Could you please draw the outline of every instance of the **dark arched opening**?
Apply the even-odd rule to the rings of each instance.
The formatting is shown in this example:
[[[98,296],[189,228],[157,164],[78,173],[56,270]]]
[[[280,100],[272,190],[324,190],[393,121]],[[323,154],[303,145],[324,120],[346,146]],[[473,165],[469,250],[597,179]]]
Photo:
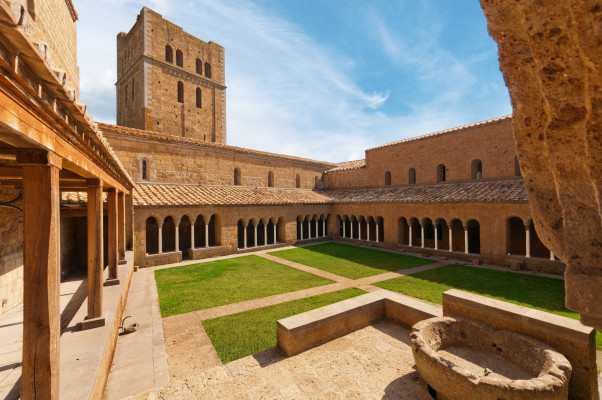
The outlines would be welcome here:
[[[422,239],[421,226],[419,222],[416,218],[411,218],[410,223],[412,231],[411,233],[412,237],[412,246],[416,246],[421,247],[422,245]]]
[[[379,242],[384,242],[384,221],[382,217],[378,217],[377,220],[378,241]]]
[[[242,181],[241,172],[239,168],[235,168],[234,173],[234,185],[242,185]]]
[[[455,219],[451,221],[452,235],[452,251],[464,252],[465,248],[464,241],[464,228],[462,223],[459,219]]]
[[[411,184],[415,184],[416,182],[416,171],[414,168],[410,168],[408,172],[408,183]]]
[[[177,101],[180,103],[184,103],[184,86],[182,82],[180,81],[178,81],[177,86]]]
[[[482,164],[481,160],[476,159],[471,162],[471,179],[475,180],[482,179]]]
[[[526,231],[525,226],[523,222],[520,218],[516,217],[512,217],[507,220],[506,227],[506,248],[507,254],[525,256],[526,254]]]
[[[391,184],[391,173],[390,171],[386,171],[385,174],[385,186],[390,186]]]
[[[166,45],[165,50],[165,58],[166,62],[173,63],[173,49],[168,45]]]
[[[242,220],[239,220],[237,224],[238,240],[238,248],[241,249],[245,247],[244,244],[245,244],[244,239],[244,235],[245,229],[244,224]]]
[[[530,245],[531,257],[548,258],[550,257],[550,252],[548,248],[543,244],[539,238],[534,225],[531,220],[529,224],[530,230]]]
[[[446,168],[444,164],[439,164],[437,167],[437,182],[445,182],[446,180]]]
[[[474,220],[470,220],[467,225],[468,229],[468,252],[475,254],[480,254],[480,225],[478,221]]]
[[[268,174],[268,187],[274,187],[274,174],[271,170]]]
[[[398,220],[398,244],[401,245],[408,245],[409,241],[409,226],[406,218],[401,216]]]
[[[207,61],[205,64],[205,75],[207,78],[211,78],[212,76],[211,66]]]
[[[183,55],[182,51],[178,49],[176,52],[176,65],[182,67],[183,67]]]
[[[179,231],[179,250],[182,251],[182,259],[189,259],[189,253],[188,251],[191,247],[191,226],[190,219],[186,216],[182,216],[178,229]]]
[[[203,64],[201,60],[197,58],[196,61],[196,73],[200,75],[202,75],[202,72]]]
[[[158,253],[159,249],[159,245],[158,238],[159,229],[157,221],[154,217],[149,217],[146,221],[146,254],[154,254]]]
[[[170,215],[164,219],[162,230],[162,248],[163,252],[171,252],[176,251],[175,234],[175,224],[173,219]]]

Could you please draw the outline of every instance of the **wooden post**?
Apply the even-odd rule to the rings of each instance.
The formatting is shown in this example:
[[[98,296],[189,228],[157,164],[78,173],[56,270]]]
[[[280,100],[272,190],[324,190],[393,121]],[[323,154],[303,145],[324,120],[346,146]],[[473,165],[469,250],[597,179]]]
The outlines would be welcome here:
[[[23,350],[21,388],[21,399],[59,399],[60,343],[60,225],[59,170],[62,165],[62,159],[48,152],[22,150],[17,153],[17,161],[23,165],[23,188],[24,193],[23,242],[24,272]]]
[[[97,179],[87,179],[87,246],[88,282],[87,286],[88,294],[88,310],[87,319],[92,319],[101,317],[102,313],[103,277],[103,214],[102,191],[102,182]]]
[[[108,214],[108,241],[107,245],[108,249],[108,279],[112,285],[114,281],[118,279],[118,217],[118,198],[116,189],[112,188],[107,190]]]
[[[118,245],[119,259],[120,261],[125,260],[126,238],[125,208],[125,195],[123,192],[119,192],[118,197]]]

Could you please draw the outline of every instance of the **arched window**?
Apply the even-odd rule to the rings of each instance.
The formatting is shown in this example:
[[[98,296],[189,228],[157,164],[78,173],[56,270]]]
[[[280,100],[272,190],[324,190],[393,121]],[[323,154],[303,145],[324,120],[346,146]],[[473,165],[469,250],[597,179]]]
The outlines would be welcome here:
[[[236,185],[240,185],[242,184],[241,179],[241,172],[239,168],[235,168],[234,173],[234,184]]]
[[[183,103],[184,103],[184,86],[182,82],[180,81],[178,81],[177,86],[177,96],[178,102]]]
[[[268,186],[270,187],[274,187],[274,174],[271,170],[268,174]]]
[[[298,174],[296,174],[296,188],[300,188],[301,184],[300,175]]]
[[[176,52],[176,65],[182,67],[183,67],[183,55],[182,51],[178,49]]]
[[[196,73],[200,75],[202,75],[203,64],[201,60],[197,58],[196,61]]]
[[[390,186],[391,184],[391,173],[390,171],[386,171],[385,174],[385,186]]]
[[[415,184],[416,182],[416,171],[414,168],[410,168],[408,172],[408,183],[411,184]]]
[[[471,162],[471,179],[475,180],[482,179],[482,164],[481,160],[476,159]]]
[[[173,52],[172,48],[168,45],[166,45],[165,50],[165,58],[166,62],[173,63]]]
[[[205,64],[205,75],[207,78],[211,78],[211,66],[207,61]]]
[[[437,182],[445,182],[446,180],[446,170],[445,165],[441,164],[440,163],[437,167]]]
[[[517,156],[514,157],[515,177],[516,176],[522,176],[522,175],[519,162]]]
[[[202,106],[202,92],[200,88],[197,88],[196,91],[196,106],[197,108],[201,108]]]
[[[148,161],[144,160],[142,162],[142,178],[143,180],[147,180],[148,179],[147,170],[147,162]]]

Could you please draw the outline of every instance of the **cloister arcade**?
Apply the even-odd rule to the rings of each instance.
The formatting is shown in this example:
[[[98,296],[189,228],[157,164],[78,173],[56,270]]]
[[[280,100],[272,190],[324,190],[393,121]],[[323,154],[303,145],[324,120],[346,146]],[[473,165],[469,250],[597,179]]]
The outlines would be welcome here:
[[[238,245],[238,249],[244,249],[270,245],[286,242],[285,221],[284,217],[263,217],[261,218],[239,219],[237,225]]]
[[[506,254],[522,256],[529,258],[533,257],[538,258],[548,258],[551,260],[556,260],[554,255],[540,240],[531,219],[524,221],[518,217],[509,217],[506,222]]]
[[[297,236],[296,234],[297,241],[314,239],[326,237],[328,234],[328,222],[329,216],[324,214],[319,215],[315,214],[313,215],[297,216]]]
[[[338,217],[339,237],[367,241],[384,242],[384,223],[383,218],[379,216],[375,217],[369,216],[359,216],[351,215],[352,216],[343,215]]]
[[[220,221],[220,214],[206,215],[201,214],[195,217],[192,215],[184,215],[178,218],[170,214],[163,219],[156,216],[151,216],[146,219],[146,254],[160,254],[178,251],[182,251],[183,258],[188,258],[188,249],[206,248],[220,245],[220,237],[219,233]]]

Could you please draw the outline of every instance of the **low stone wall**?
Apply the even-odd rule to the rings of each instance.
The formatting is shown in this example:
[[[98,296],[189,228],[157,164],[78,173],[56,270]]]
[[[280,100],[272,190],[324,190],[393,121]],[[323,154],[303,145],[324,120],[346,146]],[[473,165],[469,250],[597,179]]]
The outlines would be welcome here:
[[[573,369],[569,386],[569,399],[598,399],[596,366],[595,330],[582,324],[576,320],[513,304],[453,289],[445,292],[443,296],[443,316],[463,317],[484,322],[496,328],[517,332],[527,335],[547,344],[562,353],[571,363]]]
[[[138,265],[141,267],[150,267],[169,264],[181,262],[182,260],[182,251],[174,251],[174,252],[155,254],[147,254],[144,260],[144,265]]]

